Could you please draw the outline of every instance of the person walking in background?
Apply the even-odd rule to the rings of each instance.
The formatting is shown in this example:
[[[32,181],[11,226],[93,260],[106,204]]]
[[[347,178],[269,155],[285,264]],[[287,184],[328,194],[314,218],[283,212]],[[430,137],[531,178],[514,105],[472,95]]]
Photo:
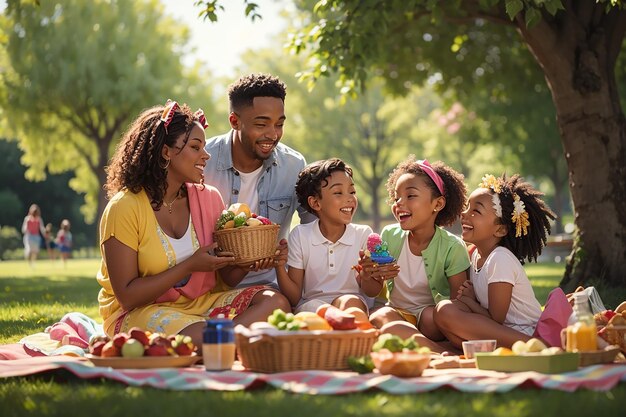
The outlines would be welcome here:
[[[305,158],[298,152],[280,142],[286,117],[284,106],[286,87],[278,78],[267,74],[252,74],[243,77],[229,86],[228,92],[230,107],[229,119],[231,132],[207,140],[206,150],[212,157],[206,164],[204,172],[208,181],[219,190],[226,206],[239,202],[247,204],[253,212],[268,218],[274,223],[281,226],[279,238],[281,244],[286,245],[294,211],[298,210],[302,224],[315,220],[315,216],[299,206],[295,191],[295,184],[299,173],[306,164]],[[277,287],[275,269],[250,274],[240,283],[240,287],[261,284]]]
[[[47,223],[45,227],[45,231],[43,236],[44,244],[48,254],[49,260],[54,260],[56,257],[56,246],[55,239],[53,239],[52,223]]]
[[[63,261],[64,265],[65,265],[68,258],[70,257],[72,249],[72,234],[70,230],[71,225],[68,219],[64,219],[61,223],[60,228],[57,234],[55,242],[60,254],[60,256]]]
[[[283,295],[265,286],[256,286],[222,292],[216,285],[218,271],[224,281],[235,287],[249,271],[272,268],[281,256],[286,259],[288,253],[254,262],[253,267],[235,266],[232,254],[216,254],[213,236],[216,222],[226,206],[216,188],[204,184],[204,167],[210,157],[205,150],[205,129],[208,125],[202,111],[192,112],[188,106],[169,101],[165,104],[147,109],[133,122],[120,142],[107,169],[106,190],[110,199],[101,217],[99,233],[102,262],[97,278],[101,288],[98,297],[104,330],[110,337],[136,326],[152,332],[190,335],[197,347],[202,344],[202,334],[207,318],[221,315],[232,317],[235,323],[247,326],[256,321],[265,321],[274,309],[290,310],[289,303]]]
[[[42,238],[45,234],[44,224],[39,206],[36,204],[31,204],[27,215],[24,219],[21,230],[23,234],[24,252],[25,259],[27,259],[31,267],[33,267],[38,255],[42,242]]]

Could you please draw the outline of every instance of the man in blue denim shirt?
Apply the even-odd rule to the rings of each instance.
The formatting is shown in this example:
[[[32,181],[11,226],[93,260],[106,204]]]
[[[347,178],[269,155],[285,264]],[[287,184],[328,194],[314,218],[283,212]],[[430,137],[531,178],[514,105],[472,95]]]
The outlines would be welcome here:
[[[229,133],[209,139],[205,148],[211,156],[204,169],[205,181],[219,190],[226,206],[238,202],[247,203],[253,212],[268,218],[273,222],[281,226],[279,237],[281,245],[285,245],[294,212],[298,210],[302,223],[311,222],[315,217],[299,206],[295,192],[295,185],[298,174],[306,164],[304,157],[298,152],[279,142],[282,136],[285,119],[284,104],[286,93],[285,85],[276,77],[265,74],[252,74],[243,77],[229,86],[228,92],[230,104],[229,121],[232,129]],[[277,287],[275,269],[248,273],[237,287],[264,284]]]

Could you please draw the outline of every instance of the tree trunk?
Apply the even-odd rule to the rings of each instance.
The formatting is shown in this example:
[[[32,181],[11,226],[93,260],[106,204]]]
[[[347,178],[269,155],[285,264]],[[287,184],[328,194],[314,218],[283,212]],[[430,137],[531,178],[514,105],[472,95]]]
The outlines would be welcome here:
[[[613,10],[608,14],[603,13],[603,3],[595,6],[579,4],[580,8],[570,7],[555,18],[544,18],[536,27],[527,30],[524,22],[518,22],[518,27],[536,59],[544,71],[557,110],[557,123],[560,131],[569,172],[570,187],[574,206],[575,220],[579,232],[561,287],[568,291],[579,285],[599,280],[611,287],[626,287],[626,151],[626,124],[620,103],[614,73],[616,56],[624,36],[626,21],[626,11]]]

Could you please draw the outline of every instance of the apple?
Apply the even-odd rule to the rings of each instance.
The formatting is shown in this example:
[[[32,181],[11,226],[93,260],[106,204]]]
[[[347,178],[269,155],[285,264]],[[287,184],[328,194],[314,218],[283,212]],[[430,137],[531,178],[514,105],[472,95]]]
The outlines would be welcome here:
[[[133,338],[129,338],[123,346],[122,345],[121,352],[122,356],[128,358],[133,358],[140,357],[144,356],[144,350],[145,352],[144,346],[142,342],[138,340]]]

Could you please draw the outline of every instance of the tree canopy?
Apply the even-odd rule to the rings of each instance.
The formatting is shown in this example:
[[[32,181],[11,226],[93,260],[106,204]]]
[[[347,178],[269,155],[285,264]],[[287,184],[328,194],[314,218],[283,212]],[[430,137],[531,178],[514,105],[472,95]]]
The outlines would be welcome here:
[[[357,2],[334,0],[301,0],[296,3],[309,15],[298,26],[290,41],[292,51],[310,56],[310,70],[303,73],[302,79],[312,82],[331,73],[339,74],[340,87],[344,93],[359,92],[369,79],[383,76],[390,89],[398,93],[408,92],[412,84],[433,83],[448,91],[454,91],[457,99],[483,94],[483,99],[497,103],[503,93],[515,88],[518,80],[532,75],[539,67],[549,89],[566,162],[579,235],[562,285],[568,289],[585,282],[600,279],[613,286],[626,286],[626,217],[626,177],[623,172],[626,161],[626,124],[619,97],[615,68],[626,31],[626,13],[620,0],[579,1],[543,0],[492,0],[435,2],[427,0],[365,0]],[[521,60],[535,60],[536,66],[527,65],[514,67]],[[536,89],[528,89],[527,95],[540,94]],[[544,154],[553,154],[554,147]]]
[[[212,106],[211,91],[196,69],[186,71],[181,61],[188,36],[188,29],[163,14],[162,5],[156,0],[97,0],[86,2],[78,0],[47,1],[39,3],[9,0],[0,24],[2,45],[6,52],[7,68],[0,76],[3,115],[12,137],[18,139],[24,154],[22,161],[28,167],[27,176],[31,179],[41,179],[49,172],[73,171],[76,175],[69,185],[76,191],[85,193],[86,203],[83,212],[91,220],[100,214],[106,202],[102,186],[106,178],[104,169],[112,152],[124,129],[141,110],[171,98],[194,105]],[[204,108],[208,115],[212,109]]]

